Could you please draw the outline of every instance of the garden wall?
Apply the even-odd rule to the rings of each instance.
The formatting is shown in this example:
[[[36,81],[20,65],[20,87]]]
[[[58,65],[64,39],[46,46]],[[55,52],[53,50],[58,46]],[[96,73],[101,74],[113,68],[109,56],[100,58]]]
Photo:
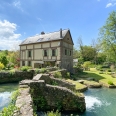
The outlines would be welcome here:
[[[18,82],[25,79],[32,79],[34,74],[34,71],[32,70],[28,71],[30,72],[25,71],[21,71],[9,72],[0,72],[0,84],[3,83],[9,83],[12,82],[10,83],[14,82]]]

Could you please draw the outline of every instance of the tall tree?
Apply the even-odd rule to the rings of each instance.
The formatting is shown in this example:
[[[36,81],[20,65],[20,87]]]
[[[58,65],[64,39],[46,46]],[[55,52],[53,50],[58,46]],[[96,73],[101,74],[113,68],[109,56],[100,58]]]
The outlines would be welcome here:
[[[116,11],[114,11],[110,13],[109,16],[106,21],[105,25],[101,27],[99,35],[99,39],[101,43],[102,49],[106,54],[108,59],[109,58],[110,58],[109,61],[111,59],[116,62]]]
[[[94,59],[96,55],[96,49],[91,46],[82,46],[82,49],[83,51],[80,50],[82,57],[84,61],[90,61],[94,62]]]

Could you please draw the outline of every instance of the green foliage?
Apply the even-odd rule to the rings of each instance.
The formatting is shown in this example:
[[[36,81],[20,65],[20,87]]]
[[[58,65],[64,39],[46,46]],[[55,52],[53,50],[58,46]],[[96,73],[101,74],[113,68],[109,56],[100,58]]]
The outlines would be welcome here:
[[[109,72],[111,72],[111,69],[106,70]]]
[[[108,18],[107,18],[106,22],[101,28],[99,34],[99,40],[101,44],[102,50],[106,55],[106,60],[111,62],[113,62],[111,61],[116,62],[116,11],[114,11],[110,13]]]
[[[40,73],[45,73],[47,71],[46,68],[41,68]]]
[[[56,112],[52,111],[48,111],[45,116],[61,116],[61,113],[57,110]]]
[[[38,96],[37,98],[33,98],[34,105],[38,107],[37,108],[41,109],[39,110],[45,110],[43,109],[47,106],[47,102],[46,99],[42,96]]]
[[[14,111],[18,109],[17,108],[14,104],[9,105],[6,109],[6,107],[4,108],[3,109],[1,115],[2,116],[13,116]]]
[[[51,81],[51,83],[49,84],[56,86],[59,84],[55,81]]]
[[[4,67],[4,64],[0,62],[0,69],[1,71]]]
[[[39,69],[37,69],[39,68],[35,69],[35,73],[38,74],[39,73]]]
[[[91,64],[91,62],[90,61],[86,61],[85,63],[84,61],[83,67],[85,70],[89,70],[89,68]]]
[[[7,57],[3,55],[3,56],[0,57],[0,62],[4,64],[4,66],[6,66],[8,62]]]
[[[19,90],[17,90],[13,92],[11,96],[11,99],[14,104],[16,100],[19,95]]]
[[[97,65],[96,68],[96,70],[101,70],[102,68],[102,66],[101,65]]]
[[[55,78],[62,78],[62,76],[61,72],[55,71],[57,72],[53,72],[55,73],[53,74]]]
[[[28,71],[31,67],[27,66],[24,66],[20,68],[22,69],[20,70],[24,71]]]
[[[70,73],[68,72],[67,71],[66,78],[70,78]]]
[[[90,46],[81,46],[81,50],[80,50],[82,57],[84,61],[92,61],[95,57],[97,54],[96,49]]]
[[[10,62],[7,64],[7,67],[9,70],[12,66],[13,69],[14,65],[12,62]]]
[[[109,85],[114,85],[112,81],[110,79],[108,82]]]

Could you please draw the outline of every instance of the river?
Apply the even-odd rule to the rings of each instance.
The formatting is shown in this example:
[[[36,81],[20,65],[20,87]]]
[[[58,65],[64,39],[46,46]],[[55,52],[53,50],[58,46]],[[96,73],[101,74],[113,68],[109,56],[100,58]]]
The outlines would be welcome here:
[[[98,89],[89,89],[85,92],[83,93],[85,94],[86,108],[87,108],[85,113],[83,114],[78,115],[81,116],[116,116],[116,89],[105,88],[102,88]]]
[[[13,91],[17,90],[18,86],[18,83],[12,83],[8,84],[0,84],[0,112],[4,107],[8,106],[8,105],[10,101],[10,97]]]
[[[80,116],[116,116],[116,89],[102,88],[98,89],[89,89],[85,92],[84,92],[86,104],[86,109],[85,113],[81,114],[77,114]],[[2,108],[8,105],[10,100],[11,93],[18,88],[18,84],[17,84],[11,83],[13,84],[1,84],[0,87],[0,110],[1,112]],[[74,116],[78,115],[76,114],[74,114]],[[69,114],[66,115],[69,116]]]

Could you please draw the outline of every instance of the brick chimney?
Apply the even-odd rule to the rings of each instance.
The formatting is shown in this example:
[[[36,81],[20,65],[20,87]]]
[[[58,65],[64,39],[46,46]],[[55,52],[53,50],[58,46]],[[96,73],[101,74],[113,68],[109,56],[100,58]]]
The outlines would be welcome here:
[[[45,34],[43,30],[41,33],[41,35],[44,35]]]
[[[62,38],[62,27],[60,30],[60,38]]]

